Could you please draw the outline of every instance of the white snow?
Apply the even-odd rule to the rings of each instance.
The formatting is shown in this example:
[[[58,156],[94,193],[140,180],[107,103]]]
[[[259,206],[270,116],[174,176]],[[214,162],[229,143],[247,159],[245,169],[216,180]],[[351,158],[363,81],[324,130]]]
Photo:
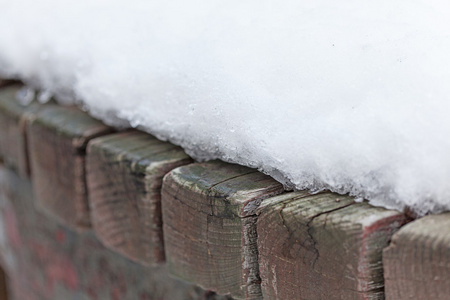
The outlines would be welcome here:
[[[217,158],[258,168],[291,187],[315,190],[328,189],[370,199],[371,204],[400,209],[408,206],[419,214],[450,210],[450,18],[450,2],[443,0],[348,0],[222,1],[168,0],[162,1],[0,0],[0,72],[5,76],[18,77],[43,90],[41,100],[54,93],[62,103],[77,102],[94,115],[110,123],[128,123],[184,147],[188,153],[201,160]]]

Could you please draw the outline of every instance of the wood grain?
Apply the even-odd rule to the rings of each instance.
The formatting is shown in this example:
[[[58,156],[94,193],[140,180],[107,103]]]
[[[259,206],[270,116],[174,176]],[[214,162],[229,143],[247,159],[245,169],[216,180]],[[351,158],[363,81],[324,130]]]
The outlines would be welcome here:
[[[99,238],[105,245],[114,250],[137,262],[149,265],[164,262],[164,253],[162,231],[161,200],[162,177],[174,168],[191,163],[192,159],[184,153],[182,149],[169,143],[163,142],[148,134],[136,131],[131,131],[97,138],[89,142],[87,153],[87,174],[91,212],[93,226]]]
[[[175,169],[165,176],[162,191],[162,201],[164,236],[167,263],[171,274],[190,282],[198,284],[204,288],[216,291],[220,294],[228,294],[237,299],[261,299],[256,240],[256,209],[264,199],[283,192],[283,186],[268,176],[249,168],[220,162],[209,162],[193,164]]]
[[[39,205],[63,223],[73,228],[82,230],[91,227],[85,178],[85,152],[88,141],[93,138],[110,133],[111,129],[76,108],[53,105],[48,105],[39,109],[27,127],[28,133],[27,137],[33,184],[36,199]]]
[[[0,156],[7,166],[15,170],[23,177],[28,177],[30,173],[27,151],[26,132],[26,125],[28,121],[41,106],[35,103],[25,106],[20,105],[16,98],[16,94],[23,85],[16,84],[1,88],[0,91]]]
[[[393,237],[390,246],[384,250],[383,255],[384,274],[386,283],[386,298],[399,300],[406,299],[425,299],[442,300],[450,298],[450,213],[443,213],[445,214],[427,216],[412,222],[400,229]]]
[[[29,180],[22,180],[13,172],[0,168],[0,228],[1,235],[0,244],[1,261],[7,262],[5,269],[10,280],[9,288],[11,299],[24,300],[100,300],[104,299],[119,300],[231,300],[227,297],[221,297],[197,287],[171,278],[165,266],[145,267],[133,262],[103,246],[92,231],[75,232],[51,218],[40,210],[36,210]]]
[[[353,198],[330,193],[311,195],[306,192],[294,192],[265,200],[258,210],[259,215],[257,224],[259,259],[264,299],[383,299],[382,249],[387,246],[392,234],[407,220],[400,213],[370,206],[366,203],[354,203]]]

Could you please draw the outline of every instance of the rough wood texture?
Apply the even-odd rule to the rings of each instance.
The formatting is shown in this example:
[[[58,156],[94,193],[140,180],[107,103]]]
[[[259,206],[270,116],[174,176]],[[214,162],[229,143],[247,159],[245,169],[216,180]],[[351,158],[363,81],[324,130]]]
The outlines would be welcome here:
[[[56,222],[40,211],[34,208],[30,182],[19,178],[13,173],[0,168],[0,252],[4,268],[11,280],[10,291],[10,300],[100,300],[104,299],[119,300],[223,300],[231,298],[222,297],[169,277],[166,266],[144,267],[131,261],[104,247],[91,232],[77,233]]]
[[[330,193],[310,195],[306,192],[295,192],[268,199],[258,209],[259,216],[257,224],[259,259],[264,299],[383,299],[382,249],[387,246],[392,234],[407,220],[400,213],[370,206],[366,203],[354,203],[352,198]]]
[[[385,249],[383,253],[383,259],[385,282],[386,298],[398,300],[407,299],[429,299],[438,300],[450,299],[450,213],[446,213],[439,215],[427,216],[414,221],[400,229],[393,237],[390,246]]]
[[[20,105],[16,98],[16,94],[22,86],[17,84],[0,89],[0,156],[8,167],[15,169],[22,177],[29,177],[29,166],[27,153],[26,136],[26,123],[39,108],[40,106],[35,103],[25,106]]]
[[[93,226],[99,238],[105,245],[135,261],[145,264],[152,264],[164,262],[164,254],[162,230],[161,201],[161,188],[163,176],[176,167],[190,163],[192,159],[186,155],[182,149],[166,142],[162,142],[148,134],[136,131],[127,132],[114,134],[94,139],[89,143],[87,153],[87,179],[89,191],[89,199]]]
[[[218,162],[193,164],[175,169],[164,178],[162,193],[162,204],[165,248],[167,261],[171,274],[222,294],[229,294],[238,299],[261,299],[256,242],[256,220],[255,211],[263,199],[283,192],[282,185],[266,175],[245,167]]]
[[[111,129],[77,109],[52,105],[40,108],[34,119],[29,122],[27,139],[32,173],[33,186],[37,201],[40,205],[62,222],[74,228],[81,229],[90,228],[89,208],[86,194],[85,171],[85,151],[88,140],[109,133]]]

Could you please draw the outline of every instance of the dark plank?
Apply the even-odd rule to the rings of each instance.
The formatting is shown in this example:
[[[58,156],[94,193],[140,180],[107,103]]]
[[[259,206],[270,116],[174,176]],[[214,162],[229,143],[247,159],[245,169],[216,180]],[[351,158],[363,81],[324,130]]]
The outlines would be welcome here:
[[[90,228],[90,221],[85,178],[85,152],[88,140],[111,132],[110,128],[75,108],[49,105],[40,109],[29,123],[27,137],[32,174],[33,186],[37,202],[60,221],[76,229]]]
[[[391,244],[384,250],[383,255],[384,274],[386,287],[386,298],[399,300],[406,299],[425,299],[442,300],[450,298],[450,213],[427,216],[412,222],[402,228],[393,236]]]
[[[268,199],[258,209],[259,216],[257,226],[259,258],[262,283],[262,291],[265,299],[383,299],[382,249],[387,246],[392,234],[406,221],[405,217],[400,213],[370,206],[366,203],[354,203],[353,198],[330,193],[311,195],[306,192],[295,192]]]
[[[100,240],[107,246],[133,260],[145,264],[152,264],[164,262],[164,253],[162,231],[161,200],[161,188],[163,176],[174,168],[191,163],[192,159],[184,153],[182,149],[169,143],[163,142],[148,134],[135,131],[114,134],[94,139],[89,143],[87,153],[87,179],[89,191],[89,199],[93,226]]]
[[[35,103],[26,106],[20,105],[16,98],[17,91],[24,86],[16,84],[0,89],[0,156],[7,166],[15,170],[23,177],[28,177],[30,172],[27,153],[26,132],[26,123],[41,106]]]
[[[175,169],[164,178],[162,194],[163,227],[166,258],[171,274],[190,282],[198,284],[204,288],[216,291],[220,294],[229,294],[238,299],[261,299],[256,240],[256,209],[264,199],[283,192],[282,185],[264,174],[245,167],[218,162],[193,164]]]
[[[135,300],[223,300],[231,298],[221,297],[194,286],[169,277],[166,266],[143,267],[104,247],[91,231],[77,233],[60,224],[41,211],[34,208],[30,181],[21,179],[12,172],[0,168],[0,231],[3,235],[0,241],[0,250],[1,261],[7,262],[5,268],[11,283],[9,287],[12,299],[23,300],[99,300],[103,299],[120,300],[126,299]]]

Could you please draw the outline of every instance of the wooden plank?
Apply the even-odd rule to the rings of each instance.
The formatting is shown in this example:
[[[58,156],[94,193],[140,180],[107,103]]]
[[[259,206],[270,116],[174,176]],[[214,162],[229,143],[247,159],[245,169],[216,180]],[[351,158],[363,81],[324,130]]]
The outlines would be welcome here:
[[[426,299],[441,300],[450,299],[450,213],[443,213],[445,214],[427,216],[412,222],[402,228],[393,236],[391,244],[384,250],[383,255],[384,274],[386,287],[386,298],[399,300],[406,299]]]
[[[130,131],[97,138],[89,142],[87,153],[87,179],[89,191],[89,199],[93,226],[100,240],[107,246],[116,251],[137,262],[149,265],[164,262],[164,253],[162,231],[161,200],[161,188],[163,176],[174,168],[191,163],[192,159],[184,153],[182,149],[169,143],[163,142],[148,134],[136,131]]]
[[[258,209],[259,216],[257,224],[259,259],[264,299],[383,299],[382,249],[387,246],[392,234],[406,221],[405,217],[399,212],[372,207],[365,203],[354,203],[353,198],[330,193],[310,195],[306,192],[295,192],[268,199]]]
[[[1,158],[7,166],[15,170],[23,177],[28,177],[30,172],[27,152],[26,133],[26,123],[39,108],[40,105],[33,103],[26,106],[20,105],[16,98],[16,93],[24,86],[15,84],[5,87],[0,90],[0,154]]]
[[[256,209],[264,199],[283,192],[283,186],[268,176],[249,168],[216,161],[217,162],[197,163],[175,169],[164,178],[162,193],[162,203],[164,240],[166,251],[166,258],[171,274],[187,281],[198,284],[204,288],[216,291],[220,294],[228,294],[237,299],[260,299],[261,295],[256,243]]]
[[[41,108],[27,126],[29,133],[27,137],[34,190],[38,204],[49,212],[61,222],[75,229],[85,229],[90,227],[90,221],[85,178],[85,152],[88,141],[93,138],[109,133],[113,131],[99,121],[92,118],[85,113],[73,107],[65,107],[54,105],[49,105]]]
[[[12,299],[29,300],[91,300],[109,299],[116,300],[128,299],[147,300],[154,299],[187,300],[223,300],[231,298],[223,297],[169,277],[166,266],[147,267],[134,263],[122,256],[105,248],[92,232],[75,232],[60,224],[41,211],[36,210],[29,180],[22,180],[12,172],[0,168],[0,237],[0,249],[8,248],[1,252],[2,260],[8,263],[5,269],[11,281],[10,290]]]

